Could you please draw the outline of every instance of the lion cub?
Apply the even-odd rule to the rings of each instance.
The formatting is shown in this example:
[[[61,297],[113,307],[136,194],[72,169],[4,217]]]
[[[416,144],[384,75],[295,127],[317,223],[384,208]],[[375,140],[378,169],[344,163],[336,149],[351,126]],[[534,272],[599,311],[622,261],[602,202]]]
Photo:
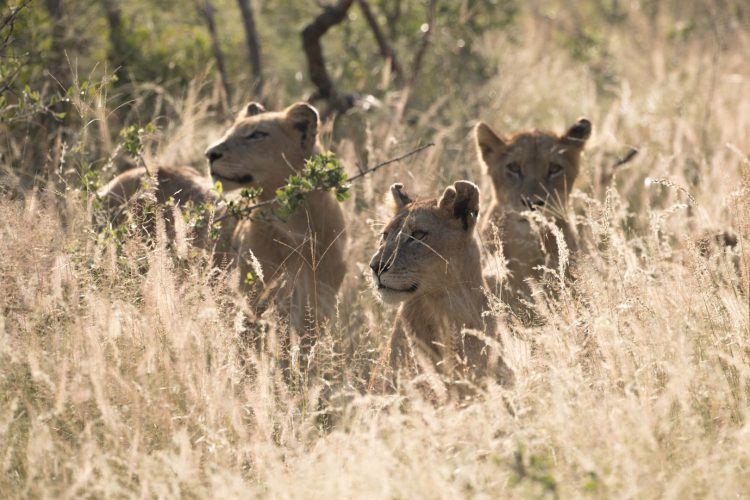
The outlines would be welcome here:
[[[457,371],[479,375],[492,365],[506,380],[510,372],[503,362],[490,359],[489,350],[484,341],[472,335],[462,335],[462,329],[480,330],[490,337],[494,336],[494,321],[481,314],[489,308],[485,294],[479,246],[474,233],[479,207],[479,189],[469,181],[459,181],[446,188],[441,197],[415,202],[405,193],[401,184],[394,184],[390,189],[397,208],[395,215],[385,228],[379,246],[370,263],[377,292],[384,303],[399,306],[395,327],[390,342],[389,364],[395,375],[402,367],[412,372],[437,369],[447,375],[455,375]]]
[[[509,273],[502,295],[516,312],[525,310],[521,303],[530,299],[529,278],[539,280],[543,273],[537,267],[544,266],[558,271],[559,259],[558,238],[563,237],[568,250],[572,253],[577,249],[575,235],[566,219],[569,194],[578,175],[581,153],[591,133],[592,125],[588,119],[580,119],[560,136],[551,133],[536,131],[518,133],[507,138],[499,136],[486,123],[479,123],[476,128],[476,139],[478,154],[493,182],[494,192],[491,207],[483,221],[481,233],[491,252],[497,250],[496,242],[500,241]],[[545,226],[544,220],[536,221],[541,230],[535,231],[526,212],[539,212],[554,224]]]

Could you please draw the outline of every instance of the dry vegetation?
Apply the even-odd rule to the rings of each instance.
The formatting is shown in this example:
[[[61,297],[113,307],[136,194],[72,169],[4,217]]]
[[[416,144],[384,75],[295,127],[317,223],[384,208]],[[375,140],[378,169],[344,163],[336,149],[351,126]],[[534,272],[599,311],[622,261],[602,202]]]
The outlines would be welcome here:
[[[90,224],[93,203],[80,189],[55,183],[28,190],[17,170],[5,168],[0,186],[0,491],[3,497],[121,496],[416,497],[496,496],[629,497],[742,497],[750,495],[750,159],[750,33],[747,18],[723,15],[719,1],[705,20],[712,25],[694,37],[667,33],[678,21],[631,8],[627,24],[606,32],[606,52],[584,63],[560,43],[558,23],[576,23],[575,15],[521,13],[514,30],[487,32],[472,45],[494,74],[482,82],[444,90],[442,99],[412,110],[401,123],[391,119],[401,95],[385,92],[381,107],[353,111],[327,127],[323,140],[356,174],[356,160],[382,161],[428,139],[437,147],[355,184],[348,202],[349,266],[336,322],[325,330],[309,366],[296,367],[300,377],[286,384],[278,369],[272,345],[279,325],[266,317],[266,344],[259,349],[247,345],[242,300],[202,258],[185,250],[183,243],[150,245],[140,237],[104,238]],[[369,289],[367,262],[375,247],[379,225],[390,215],[382,200],[389,184],[398,180],[423,195],[433,195],[450,182],[463,178],[478,182],[485,203],[491,187],[476,158],[470,128],[480,118],[502,131],[533,127],[560,130],[581,115],[595,124],[572,208],[583,243],[577,282],[554,300],[538,299],[546,322],[533,328],[504,322],[501,304],[497,309],[508,362],[516,372],[515,387],[492,386],[469,400],[434,403],[406,383],[397,394],[368,394],[367,379],[393,323],[393,311],[379,304]],[[166,97],[175,116],[162,125],[146,156],[150,162],[202,164],[201,149],[223,131],[195,82],[190,91]],[[737,246],[701,252],[704,234],[730,229],[737,235]],[[75,105],[80,116],[104,116],[107,112],[87,93]],[[608,166],[632,144],[641,148],[637,159],[613,173]],[[108,142],[106,125],[89,125],[85,141]],[[297,98],[280,92],[266,96],[273,103],[287,103]],[[49,156],[59,160],[61,144],[49,144]]]

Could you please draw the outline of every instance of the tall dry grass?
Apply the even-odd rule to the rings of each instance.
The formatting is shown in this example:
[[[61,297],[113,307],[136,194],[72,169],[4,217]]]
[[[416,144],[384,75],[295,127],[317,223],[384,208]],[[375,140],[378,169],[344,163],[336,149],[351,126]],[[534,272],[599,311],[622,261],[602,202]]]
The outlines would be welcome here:
[[[604,68],[588,68],[571,59],[554,38],[554,17],[528,16],[518,31],[528,43],[510,43],[508,34],[488,35],[481,45],[498,74],[480,88],[446,90],[445,98],[420,114],[411,126],[393,122],[388,99],[383,108],[352,117],[362,133],[355,141],[329,126],[324,138],[352,166],[357,158],[384,159],[429,135],[438,144],[429,153],[357,184],[346,206],[350,231],[348,277],[342,290],[338,317],[323,333],[309,366],[296,366],[299,377],[287,384],[278,368],[274,341],[279,325],[266,317],[263,347],[250,346],[242,298],[198,256],[177,255],[162,241],[153,246],[131,237],[119,245],[94,233],[90,208],[76,192],[39,191],[14,199],[5,195],[0,205],[0,487],[3,497],[141,496],[402,497],[592,496],[597,497],[742,497],[750,495],[750,250],[750,75],[744,55],[750,48],[747,30],[734,30],[731,37],[674,42],[642,12],[627,31],[612,31]],[[471,126],[480,117],[502,131],[530,127],[561,129],[582,114],[596,125],[570,215],[576,218],[584,249],[577,261],[578,280],[555,299],[538,298],[545,324],[531,328],[500,321],[507,361],[517,373],[515,387],[492,386],[471,400],[434,403],[406,384],[396,395],[369,394],[366,382],[392,326],[393,312],[375,301],[366,279],[379,225],[390,216],[381,199],[396,179],[426,196],[462,177],[478,182],[486,202],[491,188],[475,157]],[[154,161],[199,163],[201,147],[221,132],[205,118],[205,105],[191,93],[176,106],[184,119],[166,126],[152,157]],[[731,228],[740,237],[734,250],[715,246],[705,257],[698,242],[708,232]],[[636,160],[618,172],[608,171],[614,155],[632,144],[642,149]]]

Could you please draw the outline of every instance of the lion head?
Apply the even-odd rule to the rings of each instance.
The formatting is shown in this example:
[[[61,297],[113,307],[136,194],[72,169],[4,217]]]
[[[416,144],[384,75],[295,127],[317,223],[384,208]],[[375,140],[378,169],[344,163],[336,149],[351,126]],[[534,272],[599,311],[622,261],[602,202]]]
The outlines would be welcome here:
[[[478,247],[474,239],[474,230],[478,215],[479,191],[476,185],[467,181],[458,181],[452,186],[447,187],[440,198],[421,201],[414,201],[405,193],[401,184],[393,184],[391,191],[396,207],[396,214],[384,229],[378,249],[370,261],[374,282],[381,299],[387,303],[396,304],[421,295],[450,288],[454,280],[461,280],[461,270],[468,260],[473,260],[479,265]]]
[[[206,150],[205,155],[209,162],[211,174],[215,181],[220,181],[226,191],[247,187],[262,188],[266,196],[273,196],[276,189],[285,184],[287,178],[303,166],[305,160],[313,154],[317,142],[319,115],[313,107],[305,103],[297,103],[280,112],[268,112],[259,104],[254,102],[247,105],[224,136]]]
[[[476,128],[476,139],[479,155],[492,179],[497,202],[506,209],[517,211],[547,209],[556,214],[562,213],[567,205],[569,193],[579,173],[580,156],[585,144],[591,133],[592,127],[590,120],[581,118],[561,136],[550,133],[535,131],[518,133],[508,138],[504,138],[498,135],[485,123],[479,123]]]

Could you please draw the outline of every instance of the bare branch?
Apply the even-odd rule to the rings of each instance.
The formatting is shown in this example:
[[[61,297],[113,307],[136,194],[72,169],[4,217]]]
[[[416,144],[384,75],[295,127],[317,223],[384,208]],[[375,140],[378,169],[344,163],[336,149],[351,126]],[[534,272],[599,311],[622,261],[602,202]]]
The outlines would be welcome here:
[[[248,48],[249,59],[253,74],[254,80],[253,90],[255,94],[262,94],[264,81],[263,80],[259,40],[255,24],[254,14],[250,0],[237,0],[241,12],[245,33],[246,41]]]
[[[31,0],[26,0],[21,5],[10,8],[8,13],[1,18],[0,23],[0,36],[3,40],[0,40],[0,54],[4,57],[8,56],[9,59],[14,60],[16,59],[12,52],[15,23],[20,12],[30,4]],[[0,76],[0,96],[10,89],[16,77],[24,65],[20,63],[12,71]],[[11,53],[6,55],[6,49],[11,49]]]
[[[384,35],[373,13],[367,0],[358,0],[359,6],[368,25],[373,33],[381,55],[386,61],[390,63],[390,69],[394,76],[396,82],[399,86],[403,81],[403,73],[394,50]]]
[[[332,111],[339,112],[344,112],[353,106],[353,97],[346,95],[341,95],[337,90],[326,70],[325,61],[320,40],[330,28],[344,21],[346,15],[354,0],[339,0],[336,4],[325,6],[320,14],[309,24],[303,29],[301,34],[303,47],[308,64],[308,69],[310,78],[317,89],[315,93],[307,99],[311,102],[320,99],[324,99],[328,101]]]
[[[437,0],[430,0],[427,9],[427,21],[422,28],[423,35],[419,46],[417,49],[411,64],[411,72],[395,110],[393,117],[394,123],[398,123],[402,120],[411,96],[411,91],[415,84],[422,66],[422,62],[430,41],[431,35],[434,30],[435,19],[435,15]]]
[[[13,7],[9,9],[9,13],[3,17],[2,21],[0,21],[0,30],[4,29],[6,26],[10,25],[11,29],[19,13],[31,3],[31,0],[26,0],[19,6]]]
[[[361,169],[360,173],[350,178],[348,181],[350,183],[367,175],[375,172],[381,168],[396,162],[401,161],[435,145],[435,144],[431,142],[421,146],[402,155],[379,163],[370,168]]]

